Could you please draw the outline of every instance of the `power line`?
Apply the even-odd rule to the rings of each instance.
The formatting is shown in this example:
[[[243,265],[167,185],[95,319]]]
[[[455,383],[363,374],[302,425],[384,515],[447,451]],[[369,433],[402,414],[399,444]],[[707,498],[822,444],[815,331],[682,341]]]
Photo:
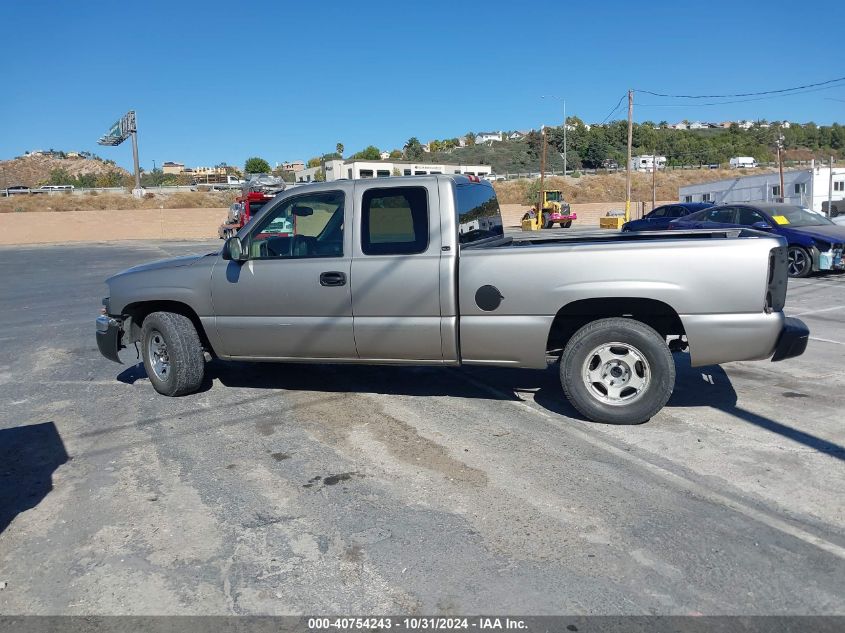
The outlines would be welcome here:
[[[610,117],[618,110],[624,99],[628,96],[627,92],[622,95],[616,105],[611,111],[599,125],[602,125],[607,122]]]
[[[789,88],[757,92],[729,94],[721,95],[676,95],[645,90],[637,90],[635,91],[654,96],[670,98],[703,99],[748,97],[786,93],[835,83],[845,81],[845,77],[841,77],[820,82]]]
[[[842,87],[837,85],[823,87],[805,90],[771,96],[742,99],[702,103],[695,103],[694,107],[717,106],[731,104],[753,102],[793,96],[817,92]],[[689,103],[639,103],[638,107],[682,107],[687,108],[693,105]]]

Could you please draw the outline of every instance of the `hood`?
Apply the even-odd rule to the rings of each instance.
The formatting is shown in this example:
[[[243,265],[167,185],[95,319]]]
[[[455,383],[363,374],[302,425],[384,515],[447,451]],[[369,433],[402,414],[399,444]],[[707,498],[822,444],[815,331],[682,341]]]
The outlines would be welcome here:
[[[130,268],[120,272],[107,279],[106,284],[117,278],[134,273],[170,268],[177,268],[191,265],[209,255],[192,255],[155,261]]]
[[[835,225],[815,225],[817,226],[797,227],[792,228],[788,227],[781,227],[786,230],[794,232],[800,235],[812,238],[812,239],[831,243],[845,243],[845,226]]]

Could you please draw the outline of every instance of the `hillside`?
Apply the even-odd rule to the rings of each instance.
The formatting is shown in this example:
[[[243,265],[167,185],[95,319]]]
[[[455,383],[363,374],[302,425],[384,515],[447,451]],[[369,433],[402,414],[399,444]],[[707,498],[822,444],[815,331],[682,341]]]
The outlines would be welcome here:
[[[586,174],[578,178],[569,177],[565,178],[554,177],[546,179],[546,189],[561,189],[567,201],[574,203],[625,202],[625,172],[612,173]],[[752,170],[705,169],[701,170],[669,170],[656,173],[656,200],[661,201],[678,200],[678,189],[682,186],[738,177],[752,174],[777,173],[775,169],[760,168]],[[528,204],[535,202],[539,186],[539,180],[498,181],[493,184],[501,204]],[[632,200],[650,202],[652,198],[652,174],[634,173],[632,180]]]
[[[668,166],[672,167],[720,164],[726,167],[732,156],[753,156],[760,164],[775,161],[777,137],[782,134],[787,165],[792,161],[815,159],[827,161],[829,157],[845,158],[845,127],[835,123],[829,126],[794,123],[787,127],[756,125],[747,130],[734,126],[728,129],[677,130],[655,123],[635,123],[633,127],[633,155],[656,153],[666,157]],[[533,130],[524,139],[495,142],[436,152],[429,161],[468,164],[490,164],[498,174],[538,172],[542,143],[540,134]],[[627,148],[627,122],[621,121],[588,127],[575,117],[570,117],[566,143],[568,168],[572,170],[599,168],[606,159],[612,159],[624,167]],[[563,169],[564,136],[562,127],[547,127],[548,144],[547,169],[558,172]]]
[[[0,188],[8,186],[22,185],[33,187],[45,184],[70,184],[86,186],[120,186],[130,175],[125,169],[101,160],[80,158],[56,158],[44,156],[24,156],[12,160],[0,161]],[[63,181],[51,183],[51,180]]]

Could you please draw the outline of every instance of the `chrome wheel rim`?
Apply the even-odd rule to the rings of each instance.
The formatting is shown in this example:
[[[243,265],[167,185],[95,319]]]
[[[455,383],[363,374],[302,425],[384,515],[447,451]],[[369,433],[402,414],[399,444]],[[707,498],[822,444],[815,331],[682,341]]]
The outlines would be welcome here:
[[[583,365],[582,376],[583,382],[591,396],[603,403],[616,406],[627,405],[641,398],[646,391],[650,382],[651,374],[648,362],[644,354],[635,347],[627,343],[611,342],[596,347],[586,357]]]
[[[807,256],[802,250],[796,249],[789,249],[788,254],[788,273],[793,276],[802,273],[806,267],[807,263]]]
[[[164,338],[160,332],[153,330],[150,334],[148,345],[148,358],[153,371],[157,378],[163,381],[167,380],[170,374],[170,363],[167,346]]]

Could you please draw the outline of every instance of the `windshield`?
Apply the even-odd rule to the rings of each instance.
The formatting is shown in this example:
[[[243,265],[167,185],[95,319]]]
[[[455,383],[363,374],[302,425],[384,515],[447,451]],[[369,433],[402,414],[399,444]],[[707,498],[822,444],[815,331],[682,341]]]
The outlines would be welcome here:
[[[562,196],[560,191],[547,191],[546,196],[547,201],[558,202],[562,200]]]
[[[764,209],[770,214],[777,225],[782,226],[804,227],[809,226],[830,225],[835,224],[825,217],[801,207],[795,206],[783,206]]]

